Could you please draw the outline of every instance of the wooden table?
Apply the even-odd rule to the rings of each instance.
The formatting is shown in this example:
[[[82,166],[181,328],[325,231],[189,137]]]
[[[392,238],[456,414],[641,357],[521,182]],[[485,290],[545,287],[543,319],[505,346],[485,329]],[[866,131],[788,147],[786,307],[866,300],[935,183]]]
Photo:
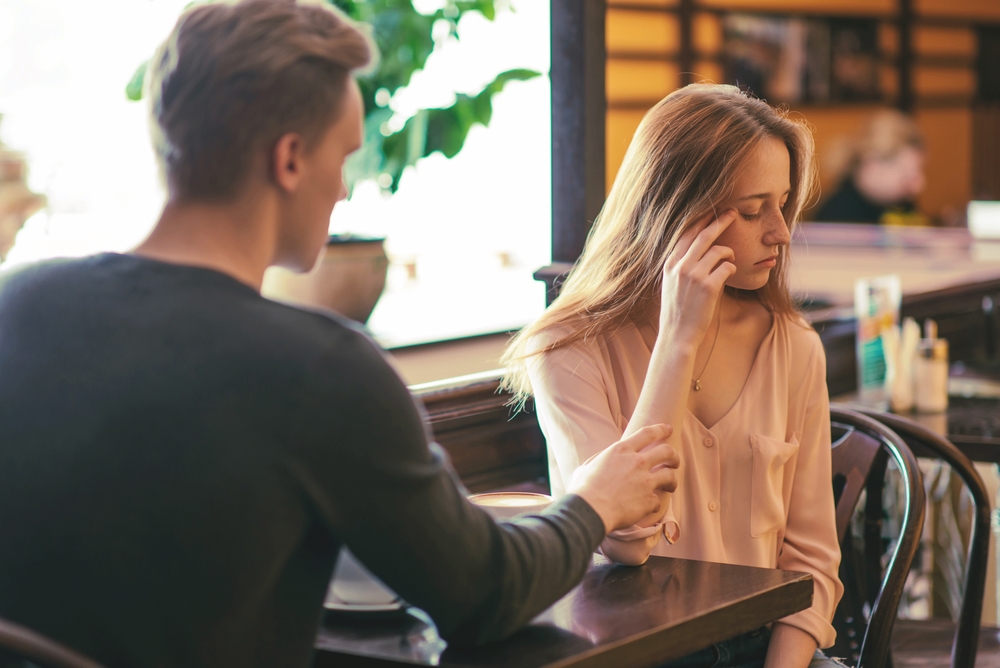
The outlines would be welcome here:
[[[417,611],[393,620],[365,622],[327,616],[317,638],[314,667],[421,665],[464,667],[550,668],[612,666],[616,668],[645,668],[681,657],[712,644],[755,629],[812,605],[813,577],[803,573],[658,557],[653,557],[642,567],[617,566],[598,556],[581,584],[511,638],[471,650],[446,647],[425,615]]]

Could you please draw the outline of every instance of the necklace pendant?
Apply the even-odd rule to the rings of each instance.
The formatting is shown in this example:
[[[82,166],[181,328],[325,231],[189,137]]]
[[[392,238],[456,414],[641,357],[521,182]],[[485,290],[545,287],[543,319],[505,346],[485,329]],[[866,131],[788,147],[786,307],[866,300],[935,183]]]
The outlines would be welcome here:
[[[696,391],[700,391],[701,390],[700,379],[694,381],[693,389]]]

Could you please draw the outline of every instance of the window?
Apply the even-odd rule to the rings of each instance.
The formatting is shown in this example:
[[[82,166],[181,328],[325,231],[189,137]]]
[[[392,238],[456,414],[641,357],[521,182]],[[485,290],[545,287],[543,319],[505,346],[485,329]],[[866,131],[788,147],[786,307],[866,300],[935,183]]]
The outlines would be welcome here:
[[[516,329],[533,319],[544,308],[544,286],[530,278],[533,271],[550,260],[550,211],[549,7],[540,0],[499,1],[496,19],[492,23],[474,12],[464,16],[459,26],[460,39],[441,43],[407,88],[396,93],[389,106],[397,113],[391,123],[401,125],[419,107],[448,106],[455,92],[477,92],[500,71],[524,67],[546,73],[532,80],[511,82],[494,99],[490,128],[473,127],[460,154],[450,160],[436,153],[404,173],[397,194],[384,197],[374,183],[359,184],[350,201],[339,204],[331,219],[331,231],[386,236],[390,265],[386,291],[368,323],[374,335],[389,347]],[[79,256],[102,251],[124,251],[141,241],[156,220],[162,200],[146,126],[145,104],[126,101],[123,89],[137,67],[164,38],[189,0],[102,0],[94,4],[68,0],[37,0],[0,5],[0,110],[5,116],[0,134],[6,143],[28,153],[31,189],[49,196],[49,207],[26,222],[3,268],[50,257]],[[417,10],[430,13],[441,3],[437,0],[416,1]]]

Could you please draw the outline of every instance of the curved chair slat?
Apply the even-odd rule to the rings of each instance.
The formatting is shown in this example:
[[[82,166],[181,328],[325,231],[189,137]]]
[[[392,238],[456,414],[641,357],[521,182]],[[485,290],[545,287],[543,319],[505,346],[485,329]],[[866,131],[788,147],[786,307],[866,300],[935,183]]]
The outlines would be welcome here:
[[[70,648],[26,627],[8,620],[0,619],[0,648],[49,668],[103,668],[100,664]]]
[[[834,445],[835,476],[842,475],[849,480],[852,474],[837,462],[869,462],[871,467],[861,473],[878,484],[868,486],[869,492],[866,513],[881,512],[881,490],[881,477],[884,473],[884,462],[890,458],[895,464],[901,477],[904,502],[901,533],[883,574],[869,572],[863,586],[870,609],[858,655],[857,668],[879,668],[890,665],[890,639],[906,578],[917,552],[923,527],[925,510],[925,495],[916,457],[901,437],[879,421],[842,406],[831,405],[831,422],[835,433],[839,431],[841,436]],[[869,516],[866,527],[866,564],[879,571],[880,546],[868,544],[880,540],[880,516],[874,521]],[[841,504],[848,504],[852,513],[859,497],[840,493],[838,500],[838,517],[842,515]],[[850,457],[846,451],[837,454],[838,448],[860,447],[864,451],[857,457]],[[871,443],[877,443],[883,453],[882,460],[871,455]]]
[[[930,456],[945,461],[964,482],[974,502],[975,512],[972,525],[963,586],[962,604],[952,646],[951,661],[952,668],[974,668],[976,659],[989,554],[989,542],[991,530],[990,504],[988,490],[971,460],[947,439],[910,419],[895,414],[864,410],[863,413],[885,424],[903,438],[916,454]]]

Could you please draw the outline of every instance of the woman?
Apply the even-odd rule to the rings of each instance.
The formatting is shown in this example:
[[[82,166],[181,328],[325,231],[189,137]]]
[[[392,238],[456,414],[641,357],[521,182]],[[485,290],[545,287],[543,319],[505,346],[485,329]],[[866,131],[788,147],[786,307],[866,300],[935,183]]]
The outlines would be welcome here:
[[[577,467],[609,444],[647,425],[661,422],[676,426],[670,443],[680,454],[677,492],[664,495],[661,509],[631,529],[610,534],[601,547],[606,556],[623,564],[641,564],[651,554],[810,572],[816,580],[812,607],[762,630],[689,658],[688,665],[745,665],[787,666],[797,668],[829,662],[816,648],[832,646],[836,634],[830,622],[843,589],[837,577],[840,558],[831,483],[830,426],[824,352],[817,334],[798,316],[786,284],[790,232],[815,183],[812,140],[807,129],[732,86],[694,84],[674,92],[648,112],[636,132],[614,184],[579,261],[550,309],[517,336],[505,355],[506,383],[521,401],[532,393],[548,446],[552,493],[561,493]],[[715,664],[716,655],[736,652],[735,663]]]
[[[827,159],[830,171],[839,185],[815,215],[816,221],[866,223],[926,225],[928,220],[915,209],[914,201],[925,185],[924,167],[925,151],[923,136],[914,121],[900,112],[886,109],[877,113],[852,137],[844,138],[830,149]]]

